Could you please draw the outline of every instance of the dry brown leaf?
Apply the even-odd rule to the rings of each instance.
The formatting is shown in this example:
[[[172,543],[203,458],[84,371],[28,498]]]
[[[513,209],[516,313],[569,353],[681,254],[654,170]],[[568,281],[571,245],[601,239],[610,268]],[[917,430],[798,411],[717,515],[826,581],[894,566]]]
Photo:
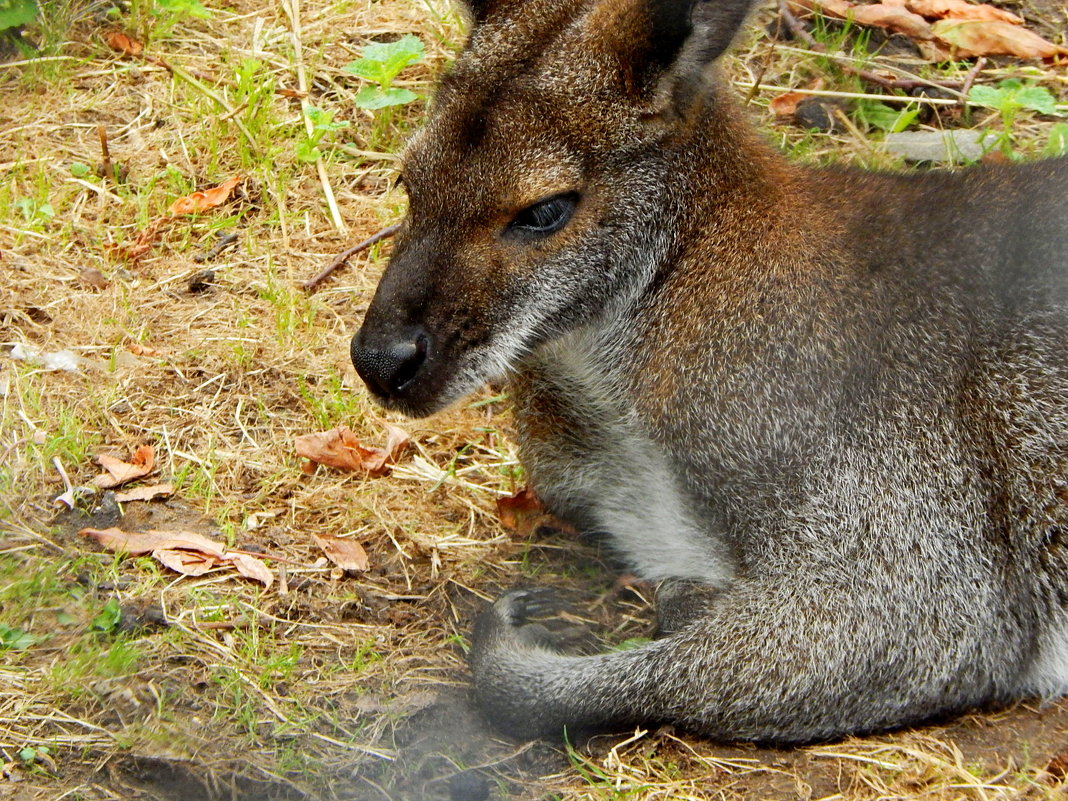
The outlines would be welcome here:
[[[94,268],[83,268],[79,274],[79,280],[85,286],[101,290],[108,288],[110,284],[106,277],[98,270]]]
[[[1052,779],[1057,782],[1063,781],[1068,778],[1068,752],[1056,755],[1050,759],[1045,769],[1046,774]]]
[[[173,202],[170,208],[170,212],[173,216],[202,212],[218,206],[227,201],[237,185],[243,180],[243,176],[238,175],[230,178],[218,185],[206,190],[194,192],[189,195],[179,198]]]
[[[527,536],[539,529],[546,528],[574,535],[578,533],[576,529],[568,523],[548,513],[531,488],[527,487],[513,495],[497,499],[498,516],[503,527],[515,531],[520,535]]]
[[[96,458],[97,463],[107,471],[94,479],[94,484],[101,489],[113,488],[151,473],[154,468],[154,448],[149,445],[144,445],[137,448],[130,457],[130,461],[126,462],[115,457],[106,455],[101,455]]]
[[[198,551],[171,549],[157,549],[151,552],[152,556],[165,566],[184,575],[197,576],[205,574],[221,563],[216,557]]]
[[[129,56],[140,56],[143,52],[143,44],[137,40],[120,31],[111,31],[105,38],[107,45],[114,50]]]
[[[242,575],[259,581],[269,588],[273,582],[273,574],[261,560],[248,554],[228,551],[223,544],[195,532],[150,530],[146,532],[129,532],[114,527],[106,529],[84,528],[78,534],[92,538],[110,551],[138,556],[148,554],[173,570],[188,575],[200,575],[217,566],[231,565]]]
[[[793,117],[797,109],[798,104],[809,96],[798,92],[787,92],[772,99],[769,104],[769,109],[778,117]]]
[[[499,518],[502,525],[506,528],[514,530],[521,530],[525,522],[532,518],[543,516],[545,512],[544,506],[530,487],[525,487],[513,495],[497,499],[496,504]]]
[[[987,4],[973,3],[968,0],[904,0],[904,5],[911,11],[930,19],[998,20],[1021,26],[1025,21],[1020,17],[1008,11]]]
[[[826,15],[844,19],[855,4],[848,0],[790,0],[789,5],[794,12],[803,11],[817,11]]]
[[[365,447],[348,427],[342,426],[323,432],[298,436],[294,442],[297,454],[311,461],[339,469],[365,472],[373,476],[385,475],[407,447],[411,437],[404,429],[387,423],[387,445],[383,448]],[[306,464],[304,472],[311,472]]]
[[[867,5],[855,5],[850,11],[848,16],[860,24],[882,27],[892,31],[904,34],[915,39],[923,40],[932,38],[933,32],[930,24],[921,16],[912,12],[901,6],[884,3]]]
[[[274,579],[272,571],[268,568],[262,560],[249,554],[239,553],[228,553],[227,557],[239,574],[262,583],[268,590],[271,586]]]
[[[150,501],[155,499],[172,495],[174,491],[173,485],[169,483],[162,483],[152,485],[139,487],[115,493],[115,500],[120,503],[124,503],[140,501]]]
[[[162,351],[136,342],[131,342],[126,345],[127,350],[131,353],[138,356],[153,357],[158,357],[164,355]]]
[[[172,215],[154,218],[139,234],[132,245],[124,246],[115,246],[114,250],[122,257],[135,264],[147,253],[149,252],[161,234],[176,218]]]
[[[319,535],[312,533],[312,539],[323,551],[330,560],[339,567],[346,570],[365,571],[369,568],[369,560],[366,552],[360,544],[351,538],[339,538]]]
[[[156,550],[167,549],[196,550],[212,556],[223,557],[225,552],[224,546],[220,543],[195,532],[172,532],[153,530],[141,533],[137,532],[126,532],[116,527],[105,529],[86,528],[79,531],[80,535],[94,538],[108,550],[125,553],[136,556],[150,553]]]
[[[1068,49],[1048,41],[1026,28],[1003,21],[977,21],[941,20],[932,26],[934,35],[950,47],[955,57],[962,58],[992,55],[1010,55],[1025,59],[1040,58],[1049,58],[1068,53]]]

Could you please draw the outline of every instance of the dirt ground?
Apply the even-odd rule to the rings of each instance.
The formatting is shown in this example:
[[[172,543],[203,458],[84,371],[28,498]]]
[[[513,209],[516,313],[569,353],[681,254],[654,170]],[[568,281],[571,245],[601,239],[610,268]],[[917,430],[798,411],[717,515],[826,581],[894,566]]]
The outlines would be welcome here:
[[[516,583],[552,584],[571,602],[575,647],[592,649],[650,633],[649,589],[620,579],[593,544],[553,529],[519,530],[501,525],[496,502],[521,490],[525,480],[511,441],[508,393],[494,386],[433,419],[406,421],[375,408],[350,365],[347,350],[389,253],[388,239],[357,255],[313,292],[302,286],[344,248],[399,220],[405,206],[394,155],[422,117],[433,80],[462,43],[462,23],[441,0],[309,0],[210,2],[139,0],[117,3],[47,2],[44,22],[27,27],[23,43],[5,42],[0,70],[0,799],[182,799],[753,799],[1054,799],[1068,796],[1068,702],[1022,704],[875,737],[787,750],[715,743],[667,728],[599,736],[570,743],[513,743],[487,728],[470,705],[463,651],[472,617],[486,600]],[[768,38],[776,15],[769,5],[730,66],[756,120],[795,159],[902,167],[877,146],[882,133],[860,123],[856,105],[891,90],[865,82],[796,40]],[[269,587],[218,562],[199,575],[180,575],[152,557],[109,553],[79,531],[111,528],[196,533],[263,560],[272,573]],[[385,443],[387,422],[405,427],[412,443],[383,477],[305,466],[293,443],[298,436],[346,425],[369,447]],[[354,104],[365,83],[344,68],[367,44],[417,34],[427,51],[394,84],[420,94],[411,104],[370,112]],[[1043,151],[1059,118],[1023,110],[1009,120],[982,110],[965,115],[950,101],[922,124],[983,127],[1006,134],[1006,149],[1029,158]],[[150,474],[123,487],[169,482],[169,498],[125,502],[95,484],[101,455],[124,459],[144,444],[155,449]],[[830,132],[806,132],[768,110],[779,89],[749,89],[753,80],[769,87],[810,87],[847,118]],[[993,57],[974,77],[989,86],[1014,76],[1045,88],[1066,112],[1068,81],[1063,65]],[[1063,44],[1066,19],[1063,3],[1029,0],[1019,7],[1032,29]],[[195,214],[170,217],[173,201],[239,175],[233,197]],[[963,79],[972,62],[931,66],[901,48],[881,60],[938,78]],[[360,545],[367,567],[342,568],[329,559],[315,534]],[[810,27],[834,50],[856,45],[834,25]],[[137,54],[110,37],[119,30],[145,46]]]

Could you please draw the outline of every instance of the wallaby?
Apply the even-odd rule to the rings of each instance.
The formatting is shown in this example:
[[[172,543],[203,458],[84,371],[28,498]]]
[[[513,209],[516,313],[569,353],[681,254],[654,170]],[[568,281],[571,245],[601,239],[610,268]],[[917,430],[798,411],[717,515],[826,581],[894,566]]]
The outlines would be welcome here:
[[[752,130],[715,64],[748,14],[751,0],[468,0],[472,29],[464,49],[440,83],[426,124],[404,152],[402,174],[410,205],[392,257],[351,349],[356,369],[382,404],[415,416],[429,415],[492,379],[510,378],[521,457],[537,494],[553,513],[607,539],[630,570],[661,585],[662,636],[636,648],[589,656],[559,653],[531,617],[546,606],[538,592],[508,592],[476,621],[470,658],[477,700],[490,720],[519,737],[668,721],[717,738],[794,743],[886,729],[993,702],[1068,693],[1068,159],[907,175],[793,166]]]

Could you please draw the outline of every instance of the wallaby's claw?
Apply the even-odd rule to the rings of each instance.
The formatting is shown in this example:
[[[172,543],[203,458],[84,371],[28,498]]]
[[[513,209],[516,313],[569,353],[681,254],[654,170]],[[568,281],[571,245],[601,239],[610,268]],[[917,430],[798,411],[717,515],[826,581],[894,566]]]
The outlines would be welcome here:
[[[513,626],[522,626],[528,624],[531,619],[551,615],[560,612],[564,606],[553,590],[546,588],[517,588],[507,592],[498,599],[494,605],[495,610]]]
[[[488,609],[476,619],[472,640],[471,660],[476,661],[495,649],[512,647],[516,645],[546,648],[555,648],[559,639],[550,629],[538,622],[531,622],[536,619],[553,615],[562,609],[563,605],[553,590],[546,588],[516,588],[505,593]]]

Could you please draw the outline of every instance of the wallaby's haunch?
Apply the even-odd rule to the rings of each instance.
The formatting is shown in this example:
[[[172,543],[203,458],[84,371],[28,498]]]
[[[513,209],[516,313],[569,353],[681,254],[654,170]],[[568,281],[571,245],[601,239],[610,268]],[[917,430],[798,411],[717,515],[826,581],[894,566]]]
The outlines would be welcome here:
[[[491,720],[519,736],[668,720],[714,737],[796,742],[882,729],[997,700],[1068,692],[1068,160],[908,176],[803,168],[787,163],[752,131],[714,66],[747,14],[750,0],[470,0],[474,28],[402,161],[410,208],[392,258],[351,350],[355,366],[382,404],[415,415],[428,415],[494,378],[511,377],[521,455],[535,489],[552,511],[586,530],[604,533],[633,571],[666,584],[660,616],[669,633],[641,647],[591,657],[556,652],[527,618],[542,605],[536,594],[509,592],[476,622],[471,655],[477,698]]]

